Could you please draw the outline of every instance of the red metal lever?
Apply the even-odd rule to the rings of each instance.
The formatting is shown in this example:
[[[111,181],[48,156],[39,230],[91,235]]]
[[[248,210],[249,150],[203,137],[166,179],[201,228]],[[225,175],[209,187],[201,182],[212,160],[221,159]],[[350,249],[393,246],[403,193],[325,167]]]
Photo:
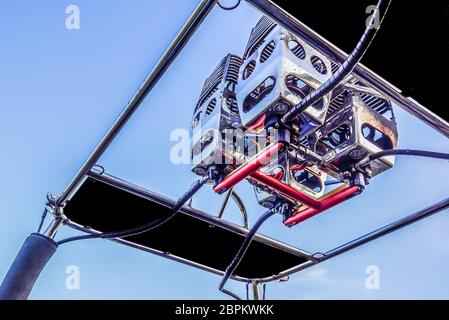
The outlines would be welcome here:
[[[222,181],[214,187],[214,192],[223,192],[230,189],[238,183],[246,178],[256,171],[265,166],[269,163],[273,156],[279,153],[283,147],[283,143],[277,143],[265,149],[251,159],[246,163],[242,165],[225,177],[223,181]]]
[[[307,207],[303,207],[299,208],[297,212],[291,217],[285,221],[284,220],[284,225],[288,226],[302,222],[318,214],[339,204],[347,200],[361,191],[361,187],[357,186],[353,186],[342,190],[335,194],[321,201],[320,202],[320,208]]]
[[[287,219],[284,223],[287,226],[297,224],[310,218],[322,212],[343,202],[361,191],[361,187],[357,186],[348,187],[322,200],[317,200],[307,195],[302,193],[290,186],[275,178],[264,173],[258,170],[269,164],[272,157],[282,151],[283,143],[276,143],[260,152],[246,163],[242,165],[225,177],[221,182],[214,187],[214,192],[223,192],[231,188],[241,181],[249,177],[254,179],[274,190],[278,192],[285,197],[303,204],[294,215]],[[303,165],[297,168],[303,170]]]

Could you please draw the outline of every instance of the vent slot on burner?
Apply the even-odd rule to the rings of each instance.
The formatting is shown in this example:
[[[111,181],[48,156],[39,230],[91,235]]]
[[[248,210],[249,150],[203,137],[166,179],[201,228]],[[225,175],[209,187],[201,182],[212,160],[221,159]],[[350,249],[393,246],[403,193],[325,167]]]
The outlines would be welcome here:
[[[260,58],[260,62],[263,63],[269,59],[269,58],[272,54],[275,48],[275,43],[276,42],[272,41],[270,43],[265,46],[261,54]]]
[[[263,40],[273,29],[277,24],[269,18],[264,15],[259,21],[252,31],[247,46],[245,50],[244,57],[245,61],[249,57],[263,44]]]
[[[331,100],[327,113],[327,117],[331,115],[340,109],[343,105],[345,101],[347,93],[348,92],[344,91]]]
[[[230,60],[226,76],[226,81],[231,81],[235,83],[237,83],[238,82],[239,70],[243,62],[238,56],[232,55]]]
[[[288,46],[292,53],[298,58],[302,60],[304,60],[306,57],[306,53],[302,45],[295,40],[291,40],[288,42]]]
[[[375,111],[386,118],[390,120],[392,120],[394,117],[392,110],[392,107],[390,102],[385,99],[367,94],[363,93],[360,96],[361,98],[365,103],[367,105]]]
[[[243,80],[245,80],[249,78],[253,72],[256,66],[256,62],[257,61],[253,60],[249,62],[245,68],[242,75]]]
[[[312,56],[310,60],[315,70],[321,74],[325,75],[327,72],[327,68],[325,64],[320,58],[316,56]]]
[[[226,104],[228,108],[229,108],[232,113],[238,114],[239,112],[239,111],[236,99],[232,98],[228,98],[226,101]]]
[[[219,90],[218,86],[220,82],[218,82],[215,87],[210,90],[207,95],[208,96],[201,97],[195,109],[195,113],[198,109],[200,109],[204,102],[208,100],[209,98],[213,96],[215,92]]]
[[[205,111],[206,116],[209,116],[214,110],[217,103],[217,99],[215,98],[211,100],[208,105],[206,109],[206,113]]]
[[[257,88],[252,91],[245,99],[243,103],[243,110],[244,112],[248,112],[251,110],[263,99],[273,90],[276,80],[273,76],[269,76],[271,77],[266,78],[262,83],[257,86]]]
[[[340,68],[340,65],[332,61],[331,62],[331,70],[334,75],[339,68]]]

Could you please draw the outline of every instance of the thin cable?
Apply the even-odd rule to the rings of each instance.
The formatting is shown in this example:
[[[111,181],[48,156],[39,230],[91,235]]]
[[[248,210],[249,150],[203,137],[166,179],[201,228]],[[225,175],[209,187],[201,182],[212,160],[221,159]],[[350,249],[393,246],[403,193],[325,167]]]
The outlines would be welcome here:
[[[336,72],[325,82],[315,90],[311,92],[305,97],[295,106],[286,113],[281,119],[281,123],[285,124],[304,111],[310,106],[316,103],[335,88],[344,78],[352,72],[355,67],[360,61],[372,43],[385,18],[391,4],[391,0],[389,2],[380,22],[378,27],[374,27],[375,18],[379,15],[383,0],[379,0],[378,3],[369,23],[368,23],[362,36],[355,48]]]
[[[45,208],[42,215],[37,231],[37,233],[40,233],[41,230],[43,225],[48,212],[47,208]]]
[[[228,295],[237,300],[243,300],[239,296],[232,292],[224,288],[225,284],[234,273],[250,245],[258,230],[266,220],[275,214],[275,210],[269,210],[262,215],[256,222],[252,228],[251,228],[239,250],[231,263],[227,268],[218,288],[222,292]]]
[[[240,4],[241,2],[241,0],[238,0],[236,4],[232,6],[228,7],[224,6],[220,3],[220,1],[217,2],[218,5],[221,9],[229,11],[232,10],[236,9]]]
[[[243,220],[243,226],[248,229],[248,216],[247,211],[242,199],[241,198],[233,189],[234,188],[230,188],[227,192],[224,199],[218,215],[218,218],[222,219],[225,210],[230,198],[232,197],[232,198],[241,212]]]
[[[120,238],[132,236],[146,232],[160,226],[168,221],[174,217],[179,210],[209,179],[207,175],[192,184],[188,191],[181,196],[172,208],[169,215],[158,219],[146,224],[133,228],[121,231],[95,234],[84,235],[67,238],[56,243],[59,245],[74,241],[99,238],[105,239]]]
[[[253,186],[254,194],[256,199],[259,204],[260,202],[260,200],[258,195],[258,191],[256,186]]]
[[[241,198],[235,191],[234,189],[231,194],[232,198],[238,207],[241,213],[242,213],[243,221],[243,226],[247,229],[249,225],[248,220],[248,216],[247,211],[242,199]]]
[[[449,160],[449,154],[437,152],[421,150],[409,149],[389,149],[369,155],[368,157],[361,161],[358,165],[358,167],[362,167],[377,159],[387,156],[394,156],[398,155],[413,156],[429,158],[444,160]]]
[[[230,188],[227,192],[223,201],[222,205],[218,214],[218,218],[221,219],[223,216],[225,210],[230,198],[233,191],[233,188]]]
[[[372,161],[379,158],[386,156],[399,155],[416,156],[430,158],[446,160],[449,160],[449,154],[445,153],[421,150],[409,149],[389,149],[391,150],[386,150],[376,153],[369,155],[368,158]]]

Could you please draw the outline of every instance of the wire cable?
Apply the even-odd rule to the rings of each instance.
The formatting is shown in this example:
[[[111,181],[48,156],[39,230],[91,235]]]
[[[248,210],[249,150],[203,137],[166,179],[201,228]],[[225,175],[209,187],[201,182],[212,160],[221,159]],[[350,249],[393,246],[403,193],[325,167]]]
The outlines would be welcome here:
[[[389,149],[372,154],[367,157],[358,164],[358,167],[362,167],[377,159],[387,156],[394,156],[399,155],[404,156],[413,156],[429,158],[444,160],[449,160],[449,153],[443,153],[430,151],[410,149]]]
[[[273,209],[266,212],[258,219],[254,225],[250,230],[247,235],[239,250],[231,263],[227,268],[218,288],[220,291],[228,295],[237,300],[243,300],[239,296],[234,293],[230,291],[225,289],[224,287],[226,283],[232,275],[234,273],[250,245],[256,234],[258,230],[262,225],[265,221],[275,214],[275,210]]]
[[[248,229],[248,216],[247,211],[242,199],[241,198],[233,188],[230,188],[226,194],[219,212],[218,217],[218,218],[222,219],[225,210],[230,198],[232,197],[242,215],[243,221],[243,226]]]
[[[238,207],[241,213],[242,213],[243,221],[243,226],[247,229],[249,225],[248,220],[248,216],[247,211],[242,199],[241,198],[237,193],[234,189],[231,194],[232,198]]]
[[[44,223],[46,217],[48,213],[48,209],[46,208],[45,207],[42,215],[41,218],[37,231],[37,233],[40,233]]]
[[[218,214],[218,218],[220,219],[222,218],[227,205],[230,197],[231,197],[233,190],[233,188],[230,188],[227,192],[223,201],[222,205]]]
[[[372,154],[368,156],[369,160],[372,161],[385,156],[400,155],[414,156],[430,158],[446,160],[449,160],[449,155],[448,153],[444,153],[429,151],[410,149],[389,149],[391,150],[386,150]]]
[[[380,11],[384,0],[379,0],[375,10],[360,40],[352,52],[336,72],[325,82],[315,90],[311,92],[305,97],[295,106],[288,111],[281,119],[281,123],[284,124],[291,120],[295,117],[300,114],[310,106],[316,103],[335,88],[344,78],[352,72],[355,67],[360,61],[372,43],[386,16],[392,0],[390,0],[386,9],[377,27],[374,24],[376,18],[380,13]]]
[[[146,232],[160,226],[168,221],[173,218],[183,205],[209,180],[209,176],[205,176],[200,179],[194,182],[186,193],[183,194],[174,205],[170,211],[169,215],[165,216],[143,225],[122,231],[93,234],[77,236],[61,240],[56,244],[60,245],[69,242],[81,240],[100,238],[105,239],[120,238],[132,236]]]

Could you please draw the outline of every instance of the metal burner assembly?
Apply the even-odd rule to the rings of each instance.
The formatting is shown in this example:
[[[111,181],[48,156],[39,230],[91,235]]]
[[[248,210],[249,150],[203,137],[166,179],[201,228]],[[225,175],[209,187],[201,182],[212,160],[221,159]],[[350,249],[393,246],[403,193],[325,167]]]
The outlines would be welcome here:
[[[264,116],[265,123],[277,121],[279,116],[285,114],[291,106],[298,104],[301,99],[325,82],[332,75],[330,60],[307,44],[306,42],[283,29],[267,17],[263,17],[252,31],[243,58],[244,62],[241,67],[237,89],[237,97],[238,105],[243,124],[247,129]],[[305,134],[315,129],[324,122],[331,95],[327,94],[322,100],[306,109],[297,121],[301,129],[301,134]]]
[[[254,187],[261,205],[272,209],[280,198],[289,204],[289,210],[284,210],[284,223],[289,226],[297,224],[362,192],[371,178],[394,166],[394,156],[379,158],[362,167],[356,165],[362,160],[379,152],[396,148],[398,135],[391,101],[382,93],[369,86],[356,76],[349,74],[340,82],[314,102],[284,122],[283,117],[332,78],[339,71],[340,65],[301,38],[292,34],[264,15],[252,30],[241,59],[234,55],[227,55],[206,81],[195,110],[192,125],[192,158],[194,162],[193,172],[201,176],[212,169],[216,172],[214,190],[219,193],[225,192],[246,178]]]
[[[239,70],[242,63],[241,58],[235,55],[229,54],[222,60],[210,76],[205,82],[198,102],[195,108],[191,128],[191,134],[193,138],[192,145],[192,160],[195,165],[192,171],[201,176],[206,175],[208,166],[212,164],[220,164],[232,160],[233,155],[232,151],[233,147],[232,141],[226,141],[225,134],[234,135],[238,135],[241,131],[235,129],[241,129],[241,122],[235,94],[238,78]]]
[[[382,182],[380,175],[395,166],[395,156],[416,156],[449,161],[449,154],[424,150],[398,149],[398,129],[393,108],[401,108],[448,138],[449,124],[360,63],[390,8],[391,1],[379,0],[362,36],[350,54],[345,53],[270,0],[223,1],[201,0],[159,61],[65,189],[57,196],[48,193],[38,229],[27,238],[0,286],[0,300],[27,299],[40,273],[60,246],[80,240],[97,239],[109,240],[220,276],[219,290],[235,299],[243,298],[224,287],[229,279],[246,283],[248,299],[250,285],[254,299],[264,299],[266,284],[273,281],[287,281],[289,276],[345,253],[449,208],[449,197],[330,249],[319,252],[311,252],[259,234],[258,230],[270,217],[276,216],[285,227],[293,227],[360,194],[372,183]],[[176,200],[110,174],[98,161],[182,51],[213,8],[232,12],[244,2],[251,5],[263,16],[241,44],[242,52],[222,52],[211,67],[193,110],[192,118],[184,122],[190,126],[190,156],[195,182]],[[196,208],[191,200],[205,185],[223,197],[220,211],[209,213]],[[243,219],[241,225],[223,218],[229,198],[233,200]],[[249,216],[244,200],[253,199],[252,190],[265,213]],[[56,240],[61,226],[68,226],[84,233]],[[169,166],[164,182],[179,184],[178,172]],[[251,188],[240,198],[236,186],[244,182]],[[383,199],[376,193],[370,195],[372,204]],[[206,200],[209,210],[216,210],[209,202],[221,197],[211,197]],[[328,12],[342,20],[332,9]],[[376,207],[367,213],[380,211]]]

